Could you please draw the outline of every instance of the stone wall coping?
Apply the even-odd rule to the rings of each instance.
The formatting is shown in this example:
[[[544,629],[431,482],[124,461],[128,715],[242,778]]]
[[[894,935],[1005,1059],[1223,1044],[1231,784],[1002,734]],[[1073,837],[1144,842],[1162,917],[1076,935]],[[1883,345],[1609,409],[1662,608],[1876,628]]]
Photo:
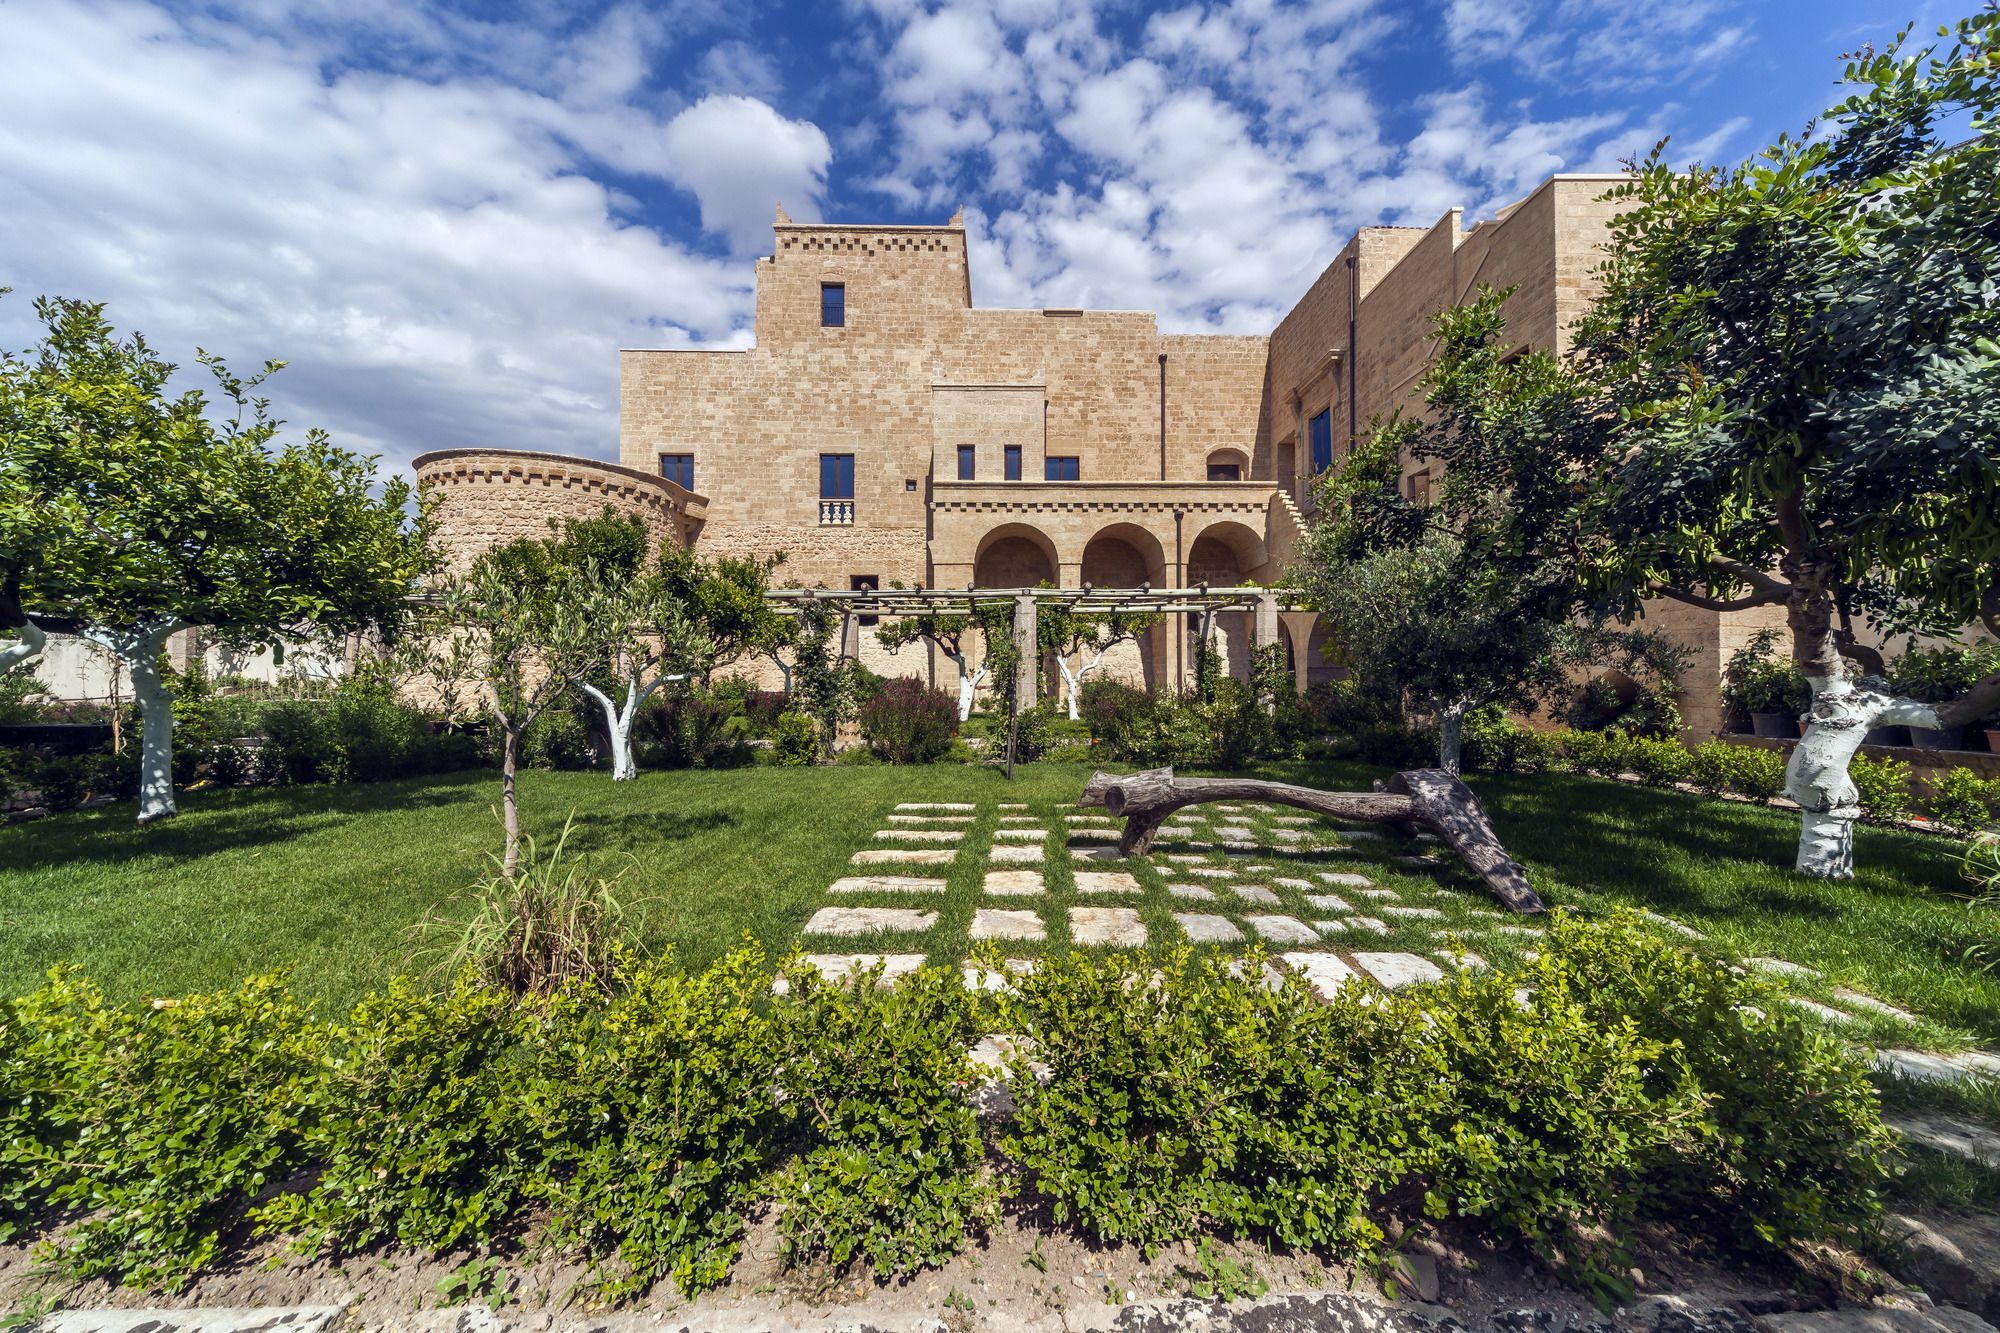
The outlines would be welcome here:
[[[420,486],[426,479],[425,473],[469,470],[469,465],[482,464],[491,469],[507,469],[526,464],[538,464],[579,473],[600,474],[603,480],[617,480],[662,493],[662,498],[689,517],[701,517],[707,512],[707,498],[658,476],[620,464],[552,452],[490,448],[460,448],[427,452],[412,459],[412,469],[417,473]]]
[[[906,233],[963,233],[967,230],[963,223],[931,224],[893,224],[806,222],[787,221],[774,224],[774,231],[833,231],[863,233],[897,232]]]

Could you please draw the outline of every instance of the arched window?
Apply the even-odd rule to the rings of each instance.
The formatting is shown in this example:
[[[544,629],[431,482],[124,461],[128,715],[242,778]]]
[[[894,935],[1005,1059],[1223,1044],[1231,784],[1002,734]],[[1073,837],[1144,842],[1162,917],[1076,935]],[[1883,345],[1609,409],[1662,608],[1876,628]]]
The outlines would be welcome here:
[[[1213,482],[1233,482],[1246,480],[1247,461],[1242,451],[1234,449],[1222,449],[1211,452],[1206,459],[1207,480]]]

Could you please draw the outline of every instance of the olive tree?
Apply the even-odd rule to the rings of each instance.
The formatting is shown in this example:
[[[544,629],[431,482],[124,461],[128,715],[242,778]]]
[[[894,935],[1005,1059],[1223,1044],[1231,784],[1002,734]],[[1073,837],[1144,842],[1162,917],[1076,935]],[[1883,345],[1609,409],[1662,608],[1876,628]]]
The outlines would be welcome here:
[[[1155,613],[1118,610],[1108,611],[1085,611],[1059,599],[1045,599],[1037,605],[1037,636],[1039,649],[1053,657],[1063,682],[1067,715],[1071,721],[1079,720],[1078,698],[1084,677],[1101,667],[1107,655],[1121,644],[1138,641],[1158,620]]]
[[[1845,68],[1851,93],[1817,136],[1785,137],[1737,168],[1671,169],[1658,149],[1614,195],[1626,206],[1614,222],[1602,298],[1578,336],[1585,369],[1604,392],[1605,443],[1588,483],[1596,500],[1584,567],[1626,607],[1661,596],[1717,611],[1783,607],[1794,659],[1812,689],[1804,736],[1788,761],[1786,793],[1803,811],[1795,866],[1811,876],[1850,876],[1858,795],[1847,768],[1868,729],[1878,725],[1952,726],[2000,705],[2000,672],[1944,704],[1897,697],[1861,629],[1954,636],[1970,621],[2000,634],[2000,240],[2000,11],[1961,21],[1940,46],[1860,54]],[[1941,125],[1969,123],[1967,141],[1944,148]]]
[[[170,392],[174,369],[137,335],[120,339],[97,303],[42,298],[34,306],[45,333],[34,349],[0,356],[0,627],[18,634],[6,654],[18,662],[38,651],[47,631],[72,631],[108,650],[129,673],[142,722],[137,820],[146,823],[173,815],[172,696],[160,667],[166,641],[179,630],[199,627],[215,642],[246,649],[398,622],[413,580],[429,566],[423,517],[404,481],[376,479],[373,460],[337,448],[317,429],[298,442],[279,443],[281,424],[254,390],[283,364],[269,361],[255,377],[239,378],[218,357],[197,353],[214,378],[223,413],[201,391]]]
[[[962,723],[970,717],[977,687],[999,672],[1003,690],[1009,685],[1012,657],[1012,614],[1006,607],[980,607],[974,612],[930,610],[885,621],[877,632],[878,642],[891,651],[922,640],[955,664],[958,672],[958,718]],[[976,667],[970,663],[976,645],[981,659]]]

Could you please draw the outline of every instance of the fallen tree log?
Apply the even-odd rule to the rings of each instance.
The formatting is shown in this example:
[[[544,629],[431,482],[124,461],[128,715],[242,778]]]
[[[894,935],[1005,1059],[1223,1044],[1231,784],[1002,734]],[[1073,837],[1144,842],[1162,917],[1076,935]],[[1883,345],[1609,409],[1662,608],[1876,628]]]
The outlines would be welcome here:
[[[1190,805],[1219,801],[1254,801],[1286,805],[1342,820],[1388,824],[1407,835],[1428,829],[1462,858],[1512,911],[1529,914],[1546,910],[1519,863],[1509,856],[1472,791],[1460,779],[1438,768],[1398,772],[1374,792],[1335,792],[1256,779],[1214,778],[1176,779],[1170,767],[1131,774],[1095,773],[1084,788],[1079,805],[1100,805],[1126,821],[1119,849],[1128,856],[1148,852],[1160,825],[1172,812]]]

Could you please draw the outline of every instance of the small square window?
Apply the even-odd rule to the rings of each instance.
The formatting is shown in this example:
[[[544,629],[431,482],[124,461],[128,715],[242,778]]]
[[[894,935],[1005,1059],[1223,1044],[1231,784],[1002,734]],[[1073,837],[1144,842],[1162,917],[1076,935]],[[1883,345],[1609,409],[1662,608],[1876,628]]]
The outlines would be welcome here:
[[[1080,476],[1079,459],[1073,456],[1065,457],[1050,456],[1045,459],[1045,481],[1078,481]]]
[[[844,327],[845,319],[845,288],[843,283],[822,283],[821,288],[821,323],[823,327]]]
[[[660,470],[663,478],[691,492],[695,490],[694,458],[693,454],[661,454],[660,459]]]
[[[918,490],[918,484],[915,478],[906,478],[904,482],[904,490],[907,492],[914,492]]]
[[[1020,481],[1022,474],[1022,450],[1020,446],[1004,446],[1004,479],[1008,481]]]
[[[975,464],[976,454],[975,447],[971,445],[960,445],[957,449],[957,478],[962,481],[970,481],[975,479]]]

